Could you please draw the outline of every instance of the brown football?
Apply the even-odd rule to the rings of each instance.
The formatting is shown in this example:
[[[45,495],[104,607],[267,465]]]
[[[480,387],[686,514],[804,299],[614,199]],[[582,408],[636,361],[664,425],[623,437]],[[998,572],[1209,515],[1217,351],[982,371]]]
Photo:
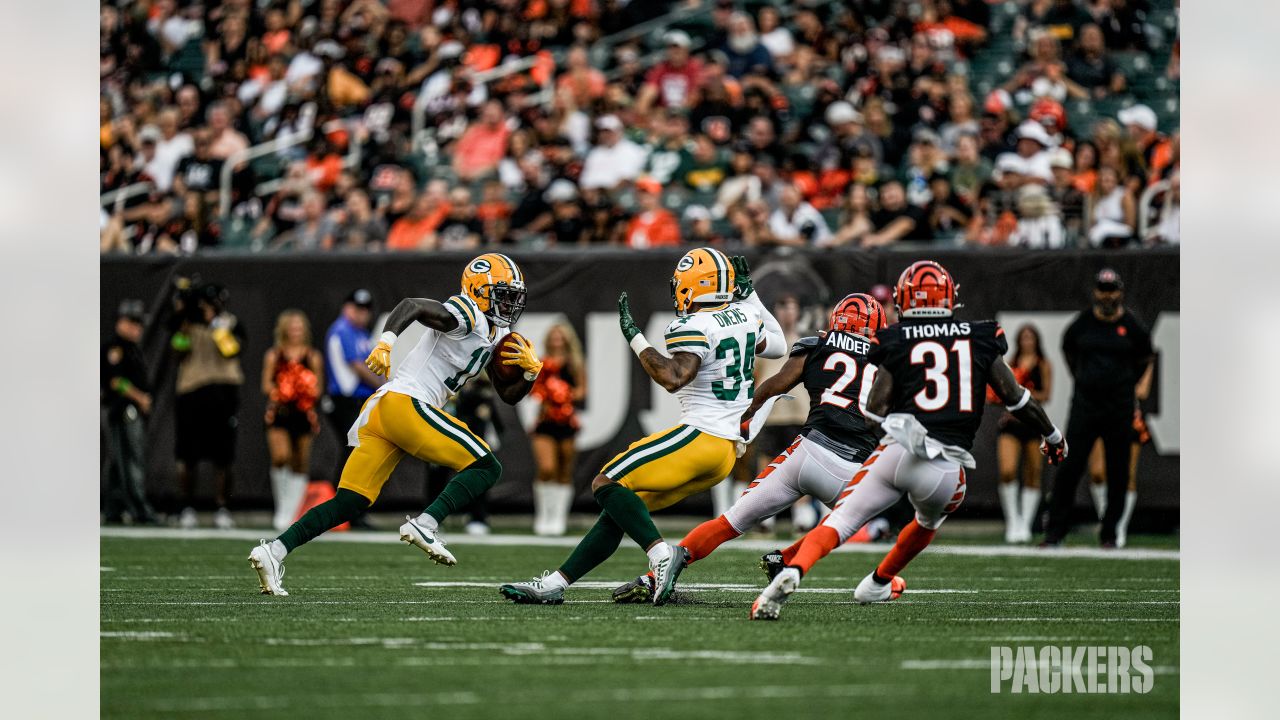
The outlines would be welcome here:
[[[502,352],[518,351],[519,347],[514,338],[521,337],[518,333],[512,332],[503,338],[495,348],[494,353],[488,365],[488,373],[491,378],[505,385],[513,383],[523,378],[523,370],[517,365],[508,365],[503,363],[507,358],[502,357]]]

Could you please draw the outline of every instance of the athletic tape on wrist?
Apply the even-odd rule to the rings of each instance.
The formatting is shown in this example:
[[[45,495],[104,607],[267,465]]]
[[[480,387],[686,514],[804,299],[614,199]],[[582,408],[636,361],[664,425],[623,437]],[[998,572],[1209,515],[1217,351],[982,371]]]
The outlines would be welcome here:
[[[653,347],[647,340],[642,332],[635,335],[629,343],[632,350],[638,358],[645,349]]]
[[[1063,439],[1061,431],[1054,425],[1052,433],[1044,437],[1045,442],[1049,444],[1059,444]]]
[[[380,341],[386,343],[390,346],[394,345],[397,338],[397,334],[393,332],[389,331],[384,331],[380,337]]]

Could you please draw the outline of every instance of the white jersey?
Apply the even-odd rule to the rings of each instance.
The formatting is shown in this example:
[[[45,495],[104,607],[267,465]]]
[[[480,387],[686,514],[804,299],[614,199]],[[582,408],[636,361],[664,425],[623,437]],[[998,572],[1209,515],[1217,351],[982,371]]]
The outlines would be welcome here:
[[[441,407],[471,379],[486,367],[495,347],[510,331],[492,325],[472,300],[464,295],[455,295],[443,302],[444,307],[459,320],[458,327],[447,334],[428,327],[417,344],[395,370],[394,377],[383,387],[386,391],[404,394],[436,407]]]
[[[682,408],[681,422],[711,435],[731,440],[740,440],[739,420],[754,396],[755,348],[764,335],[761,311],[750,303],[734,302],[719,310],[705,310],[678,318],[669,325],[665,334],[667,353],[686,352],[697,355],[702,361],[695,379],[676,393]]]

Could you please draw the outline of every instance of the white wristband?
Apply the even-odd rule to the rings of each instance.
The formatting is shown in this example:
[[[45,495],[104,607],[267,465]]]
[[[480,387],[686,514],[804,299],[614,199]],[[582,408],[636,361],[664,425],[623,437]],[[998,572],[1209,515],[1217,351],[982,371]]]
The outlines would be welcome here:
[[[645,349],[653,347],[647,340],[642,332],[637,334],[630,340],[630,347],[638,358]]]
[[[1045,442],[1052,445],[1062,442],[1063,438],[1061,431],[1054,425],[1052,434],[1043,437]]]
[[[1005,406],[1009,412],[1014,412],[1022,408],[1030,401],[1031,397],[1030,389],[1024,388],[1024,392],[1018,402],[1012,405]]]
[[[384,331],[380,337],[380,341],[386,343],[390,346],[393,346],[397,338],[396,333],[389,331]]]

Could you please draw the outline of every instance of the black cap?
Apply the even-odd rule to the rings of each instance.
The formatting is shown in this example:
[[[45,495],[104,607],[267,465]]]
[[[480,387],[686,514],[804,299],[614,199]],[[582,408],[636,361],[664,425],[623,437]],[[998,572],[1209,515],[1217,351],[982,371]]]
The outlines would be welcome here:
[[[1124,286],[1121,278],[1117,272],[1110,268],[1104,268],[1097,273],[1095,280],[1095,288],[1101,291],[1108,292],[1122,290]]]
[[[126,318],[141,323],[145,323],[146,316],[145,305],[142,300],[136,299],[126,299],[121,301],[118,307],[117,314],[117,318]]]
[[[372,293],[368,290],[363,288],[359,288],[352,291],[346,298],[344,302],[351,303],[364,308],[372,308],[374,304],[374,299]]]

